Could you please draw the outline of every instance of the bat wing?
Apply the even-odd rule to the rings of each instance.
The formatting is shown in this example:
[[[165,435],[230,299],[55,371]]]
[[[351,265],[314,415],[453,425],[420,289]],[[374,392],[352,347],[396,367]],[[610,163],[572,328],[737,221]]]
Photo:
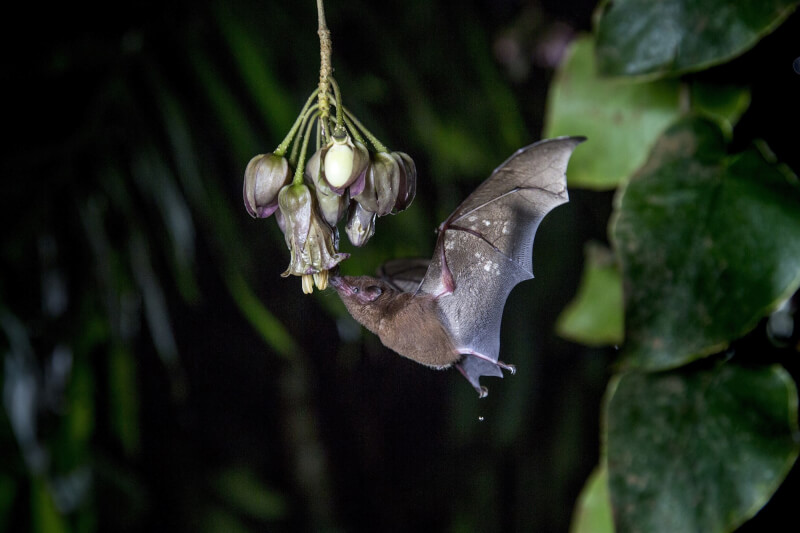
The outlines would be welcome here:
[[[500,329],[503,310],[510,291],[520,282],[532,278],[532,249],[536,229],[545,215],[555,207],[568,201],[566,182],[566,167],[574,148],[585,139],[581,137],[564,137],[538,142],[519,150],[495,170],[440,226],[434,256],[417,291],[430,294],[437,298],[442,320],[452,335],[455,347],[463,356],[456,366],[483,397],[487,390],[479,385],[479,378],[485,375],[502,377],[502,368],[513,372],[514,368],[499,361]]]
[[[379,278],[386,282],[398,291],[405,292],[416,292],[420,285],[428,269],[430,263],[430,259],[418,258],[403,258],[401,259],[393,259],[385,262],[378,270],[377,274]]]

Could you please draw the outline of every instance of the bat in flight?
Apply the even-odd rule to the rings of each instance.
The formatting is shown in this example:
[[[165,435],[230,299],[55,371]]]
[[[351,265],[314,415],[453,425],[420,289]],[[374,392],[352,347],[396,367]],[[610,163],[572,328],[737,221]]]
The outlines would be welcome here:
[[[380,269],[380,278],[365,276],[333,276],[330,281],[354,319],[379,336],[383,344],[399,354],[422,364],[439,369],[455,366],[483,398],[489,390],[478,382],[481,376],[503,376],[502,369],[514,374],[515,367],[499,360],[501,318],[509,292],[520,282],[532,278],[532,251],[535,233],[542,219],[555,207],[567,202],[566,170],[570,155],[584,137],[561,137],[535,143],[519,150],[496,169],[439,227],[434,254],[431,260],[391,260]]]

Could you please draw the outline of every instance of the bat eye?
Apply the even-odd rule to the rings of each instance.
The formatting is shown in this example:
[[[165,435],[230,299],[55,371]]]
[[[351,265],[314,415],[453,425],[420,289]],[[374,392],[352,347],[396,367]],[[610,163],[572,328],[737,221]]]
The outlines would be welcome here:
[[[352,291],[354,294],[358,294],[360,290],[358,287],[352,287]]]

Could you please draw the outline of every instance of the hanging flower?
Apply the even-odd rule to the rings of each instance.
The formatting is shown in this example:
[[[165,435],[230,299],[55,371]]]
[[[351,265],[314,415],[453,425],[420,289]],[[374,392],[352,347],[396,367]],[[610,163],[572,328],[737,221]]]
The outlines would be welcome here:
[[[379,216],[384,216],[392,212],[396,202],[399,190],[401,169],[400,159],[392,153],[380,152],[373,155],[365,177],[364,188],[361,193],[353,198],[365,209],[375,213]]]
[[[306,180],[314,185],[315,194],[323,217],[329,225],[334,227],[344,215],[347,210],[349,203],[349,194],[347,190],[342,194],[335,193],[321,176],[321,155],[322,151],[318,150],[307,162],[304,173]]]
[[[399,189],[397,199],[393,209],[396,212],[402,211],[410,206],[415,196],[416,190],[416,186],[417,172],[415,164],[412,158],[407,154],[403,152],[391,152],[399,160],[401,169]]]
[[[290,264],[282,276],[287,277],[291,275],[302,276],[316,274],[333,268],[350,255],[345,253],[338,253],[338,233],[319,214],[309,187],[300,183],[286,186],[279,192],[279,205],[285,227],[285,239],[291,255]]]
[[[322,163],[320,171],[320,178],[325,181],[332,191],[338,195],[343,195],[349,186],[351,196],[359,194],[364,187],[364,179],[369,162],[369,153],[366,147],[360,142],[353,142],[346,130],[338,130],[333,133],[331,142],[317,152],[313,157],[318,155]]]
[[[361,247],[374,235],[377,214],[366,209],[359,203],[354,202],[351,207],[345,231],[350,241],[354,246]]]
[[[246,168],[243,189],[243,199],[247,211],[253,218],[266,218],[273,214],[278,208],[278,193],[282,187],[290,182],[292,174],[289,164],[286,158],[272,153],[256,155],[251,159]]]

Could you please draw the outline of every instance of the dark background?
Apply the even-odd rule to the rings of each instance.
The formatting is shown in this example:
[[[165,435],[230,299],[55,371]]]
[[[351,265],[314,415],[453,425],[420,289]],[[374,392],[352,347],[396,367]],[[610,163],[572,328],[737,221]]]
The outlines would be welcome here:
[[[589,349],[554,336],[555,319],[576,291],[587,240],[605,241],[613,194],[578,190],[540,226],[534,253],[535,280],[519,286],[508,300],[503,325],[503,359],[518,366],[516,376],[487,381],[491,395],[482,401],[456,371],[435,372],[394,355],[347,317],[331,290],[304,297],[298,279],[279,278],[290,258],[274,221],[251,220],[241,204],[242,177],[247,160],[278,145],[318,78],[319,56],[315,2],[153,2],[29,8],[8,14],[4,36],[3,103],[2,273],[0,301],[4,334],[4,413],[0,420],[0,529],[45,531],[566,531],[578,492],[598,460],[601,401],[616,349]],[[346,274],[370,273],[387,257],[430,254],[436,225],[513,150],[540,138],[549,81],[571,36],[591,29],[592,1],[327,2],[335,71],[346,104],[386,145],[412,155],[419,171],[417,200],[407,212],[378,220],[376,235],[364,250],[342,244],[354,256],[342,266]],[[703,75],[752,83],[754,104],[737,127],[734,143],[748,144],[753,131],[762,132],[778,157],[798,169],[797,136],[771,130],[768,123],[778,112],[799,118],[791,60],[800,23],[797,14],[745,56]],[[782,519],[797,483],[797,473],[751,527]],[[70,361],[67,374],[57,372],[59,359]]]

